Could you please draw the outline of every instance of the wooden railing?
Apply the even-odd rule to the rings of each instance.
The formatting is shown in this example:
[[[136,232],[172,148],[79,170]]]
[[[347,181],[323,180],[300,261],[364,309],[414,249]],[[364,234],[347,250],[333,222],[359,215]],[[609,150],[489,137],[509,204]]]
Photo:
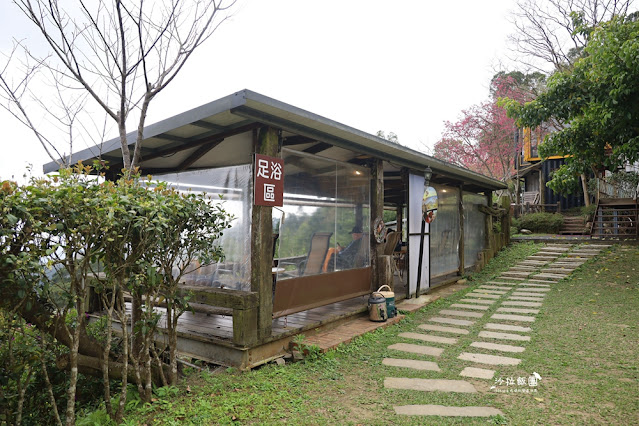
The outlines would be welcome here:
[[[179,290],[182,295],[192,294],[191,301],[197,303],[212,306],[232,309],[233,325],[233,343],[243,346],[247,346],[257,342],[257,322],[258,300],[257,293],[253,292],[206,287],[192,286],[180,286]]]

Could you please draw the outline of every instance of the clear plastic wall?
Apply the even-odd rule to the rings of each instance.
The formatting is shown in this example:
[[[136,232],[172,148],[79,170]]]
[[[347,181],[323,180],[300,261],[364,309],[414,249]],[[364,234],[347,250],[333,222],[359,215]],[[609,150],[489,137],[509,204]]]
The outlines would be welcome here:
[[[438,211],[435,219],[430,225],[430,254],[431,278],[435,278],[441,276],[457,272],[458,271],[459,259],[458,253],[460,233],[458,203],[459,205],[459,192],[457,188],[453,188],[442,185],[431,184],[437,190],[438,200]]]
[[[198,285],[249,291],[250,289],[251,265],[250,261],[251,245],[251,214],[252,198],[251,194],[252,182],[252,171],[251,164],[237,166],[175,173],[158,176],[159,180],[165,181],[175,188],[181,191],[198,193],[205,192],[210,198],[212,203],[222,203],[225,210],[235,217],[231,228],[225,231],[218,241],[225,253],[225,260],[216,264],[204,266],[185,276],[185,283],[192,285]]]
[[[487,206],[487,201],[486,196],[467,192],[463,192],[463,199],[464,223],[464,259],[465,267],[472,267],[478,260],[478,254],[485,249],[485,226],[486,214],[479,212],[479,205]]]
[[[282,153],[285,165],[284,184],[284,206],[273,210],[274,230],[279,236],[276,252],[279,267],[285,270],[277,275],[278,280],[302,276],[319,274],[341,270],[370,266],[369,242],[370,203],[370,174],[368,169],[290,150],[284,149]],[[320,236],[325,237],[323,244]],[[352,234],[352,230],[361,231]],[[314,248],[310,248],[314,239]],[[328,250],[326,245],[328,239]]]

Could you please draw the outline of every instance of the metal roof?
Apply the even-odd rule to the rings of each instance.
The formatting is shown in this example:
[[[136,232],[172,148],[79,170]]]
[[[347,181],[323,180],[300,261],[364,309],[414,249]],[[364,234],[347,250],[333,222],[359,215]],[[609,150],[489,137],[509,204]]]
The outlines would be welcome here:
[[[405,167],[421,173],[428,165],[433,171],[434,181],[462,183],[479,191],[505,189],[504,183],[411,149],[249,90],[243,90],[145,127],[140,164],[143,173],[159,174],[167,172],[250,163],[253,149],[253,130],[262,125],[269,125],[283,130],[284,146],[342,161],[357,162],[370,157],[383,159],[389,167],[385,166],[385,171]],[[114,167],[122,164],[119,138],[115,138],[101,144],[75,153],[73,159],[87,163],[94,159],[107,160]],[[58,167],[54,161],[43,166],[45,173],[56,171]],[[135,141],[136,131],[126,135],[132,146]]]

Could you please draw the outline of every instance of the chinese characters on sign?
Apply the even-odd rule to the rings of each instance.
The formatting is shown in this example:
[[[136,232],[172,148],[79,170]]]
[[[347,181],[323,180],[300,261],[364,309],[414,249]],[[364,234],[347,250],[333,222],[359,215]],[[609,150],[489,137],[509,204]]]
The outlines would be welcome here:
[[[271,157],[259,154],[255,154],[254,204],[264,206],[283,206],[283,160],[279,158]]]

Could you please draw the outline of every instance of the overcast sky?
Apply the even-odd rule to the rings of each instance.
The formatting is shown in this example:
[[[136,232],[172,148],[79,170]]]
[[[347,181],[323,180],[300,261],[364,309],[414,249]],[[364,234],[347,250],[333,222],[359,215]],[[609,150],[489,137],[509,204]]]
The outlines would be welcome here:
[[[373,0],[270,0],[243,0],[232,20],[226,22],[194,56],[176,80],[152,103],[147,125],[243,89],[251,90],[373,134],[380,130],[397,133],[401,144],[423,151],[439,139],[445,120],[455,120],[462,110],[487,98],[489,81],[505,59],[507,35],[513,31],[507,17],[516,0],[456,0],[442,1],[402,0],[393,2]],[[0,178],[21,178],[29,161],[38,174],[49,159],[33,136],[4,111],[0,111],[2,130],[0,165]],[[25,38],[30,45],[42,43],[35,32],[29,31],[29,23],[11,2],[4,0],[0,6],[0,50],[7,53],[12,37]]]

